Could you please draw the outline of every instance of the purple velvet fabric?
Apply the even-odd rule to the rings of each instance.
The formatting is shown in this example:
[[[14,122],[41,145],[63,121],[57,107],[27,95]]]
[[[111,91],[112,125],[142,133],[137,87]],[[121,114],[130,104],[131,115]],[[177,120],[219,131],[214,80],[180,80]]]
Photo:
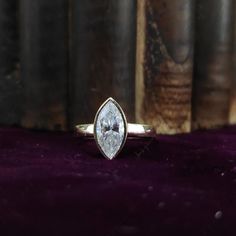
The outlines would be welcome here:
[[[213,131],[200,131],[190,134],[171,136],[158,136],[151,140],[129,140],[116,160],[110,161],[103,158],[97,149],[93,140],[86,140],[76,137],[73,133],[53,132],[38,132],[15,128],[0,128],[0,235],[99,235],[103,236],[122,235],[222,235],[236,235],[236,126]]]

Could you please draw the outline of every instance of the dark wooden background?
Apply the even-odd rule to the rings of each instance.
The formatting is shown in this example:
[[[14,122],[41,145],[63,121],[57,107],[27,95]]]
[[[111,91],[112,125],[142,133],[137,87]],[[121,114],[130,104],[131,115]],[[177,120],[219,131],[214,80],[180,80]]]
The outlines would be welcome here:
[[[0,0],[0,125],[15,125],[36,129],[63,130],[73,129],[74,125],[78,123],[92,122],[97,109],[107,97],[112,96],[121,104],[130,122],[138,121],[153,124],[158,133],[172,134],[186,132],[200,128],[213,128],[236,122],[235,48],[235,1],[229,0],[76,0]]]

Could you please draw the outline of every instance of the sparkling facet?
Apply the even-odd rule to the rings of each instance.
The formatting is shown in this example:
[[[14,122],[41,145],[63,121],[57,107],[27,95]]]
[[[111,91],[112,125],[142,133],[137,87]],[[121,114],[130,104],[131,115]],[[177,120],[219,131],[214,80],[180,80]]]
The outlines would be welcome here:
[[[126,137],[125,121],[118,105],[113,101],[115,100],[108,99],[108,100],[105,104],[101,109],[97,115],[97,118],[95,122],[95,130],[97,142],[100,148],[107,158],[112,159],[114,158],[119,151],[122,146],[123,142]]]

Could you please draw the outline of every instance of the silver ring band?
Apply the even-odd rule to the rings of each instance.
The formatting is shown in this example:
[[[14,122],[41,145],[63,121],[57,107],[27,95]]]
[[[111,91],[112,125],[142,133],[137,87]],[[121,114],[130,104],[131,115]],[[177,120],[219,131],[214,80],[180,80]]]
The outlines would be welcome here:
[[[156,134],[155,133],[155,132],[151,126],[143,124],[139,124],[129,123],[128,122],[127,127],[128,136],[135,137],[151,137]],[[76,126],[76,131],[78,135],[83,136],[94,136],[94,124],[80,124]]]

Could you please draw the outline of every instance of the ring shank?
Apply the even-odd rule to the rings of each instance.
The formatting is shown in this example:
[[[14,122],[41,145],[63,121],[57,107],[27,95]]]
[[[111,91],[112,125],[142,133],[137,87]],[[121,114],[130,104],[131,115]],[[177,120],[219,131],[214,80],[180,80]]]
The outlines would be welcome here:
[[[155,135],[155,131],[154,130],[150,125],[140,124],[128,123],[127,129],[128,131],[128,135],[134,137],[151,137]],[[92,124],[80,124],[76,126],[76,131],[78,135],[85,136],[93,136],[94,134],[94,125]]]

